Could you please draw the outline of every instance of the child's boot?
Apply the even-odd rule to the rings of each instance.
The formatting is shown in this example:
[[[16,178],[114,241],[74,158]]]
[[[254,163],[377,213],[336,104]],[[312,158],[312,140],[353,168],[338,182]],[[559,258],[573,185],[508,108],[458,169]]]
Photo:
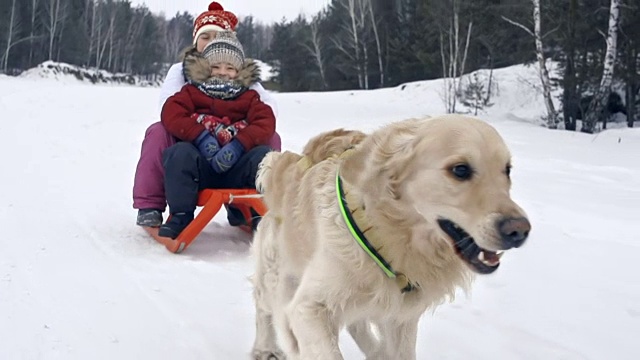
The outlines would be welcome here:
[[[149,227],[161,227],[163,220],[162,211],[158,209],[139,209],[136,224],[140,226]]]
[[[194,217],[194,213],[192,212],[188,213],[182,212],[172,214],[167,222],[161,226],[159,230],[158,235],[162,237],[168,237],[172,239],[176,239],[183,230],[193,221]]]

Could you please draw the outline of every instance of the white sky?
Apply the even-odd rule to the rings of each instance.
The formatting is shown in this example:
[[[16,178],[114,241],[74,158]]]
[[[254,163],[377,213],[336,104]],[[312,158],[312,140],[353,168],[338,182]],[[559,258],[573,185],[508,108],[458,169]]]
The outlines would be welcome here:
[[[222,0],[218,2],[227,10],[233,12],[239,16],[253,15],[255,19],[265,23],[278,22],[284,17],[291,20],[298,16],[298,14],[303,13],[307,15],[316,13],[329,3],[331,0]],[[177,12],[187,11],[196,16],[207,9],[210,1],[206,0],[131,0],[132,4],[136,5],[145,3],[153,13],[158,13],[163,11],[167,17],[172,17]]]

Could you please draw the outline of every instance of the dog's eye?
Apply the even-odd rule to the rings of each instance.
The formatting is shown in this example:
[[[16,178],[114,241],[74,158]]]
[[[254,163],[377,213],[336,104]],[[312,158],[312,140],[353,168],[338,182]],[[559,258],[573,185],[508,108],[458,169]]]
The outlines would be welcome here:
[[[467,164],[459,164],[454,166],[451,170],[452,173],[457,179],[462,180],[468,180],[472,178],[473,172],[472,168]]]
[[[511,165],[507,165],[505,168],[505,174],[508,176],[506,177],[510,177],[511,169],[512,168]]]

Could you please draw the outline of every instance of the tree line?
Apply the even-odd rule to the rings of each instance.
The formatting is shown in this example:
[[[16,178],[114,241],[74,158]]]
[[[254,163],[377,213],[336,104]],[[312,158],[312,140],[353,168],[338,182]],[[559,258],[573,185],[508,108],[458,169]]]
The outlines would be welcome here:
[[[448,111],[454,112],[459,104],[473,102],[479,107],[490,102],[493,77],[475,78],[462,84],[460,76],[478,69],[491,69],[523,63],[541,67],[541,83],[545,85],[544,62],[549,58],[560,64],[560,76],[546,75],[546,85],[562,87],[562,111],[547,108],[547,124],[553,128],[562,120],[565,128],[574,130],[576,122],[591,113],[598,121],[609,108],[606,101],[594,105],[593,99],[618,95],[632,127],[639,95],[640,2],[636,0],[332,0],[327,7],[310,18],[300,17],[271,24],[261,23],[251,16],[242,17],[237,30],[248,56],[258,58],[272,65],[277,75],[269,85],[281,91],[323,91],[387,87],[418,80],[446,78],[444,99]],[[181,50],[190,43],[194,15],[180,12],[169,19],[123,0],[0,0],[0,69],[6,73],[17,73],[47,60],[51,60],[121,72],[143,75],[162,74],[168,64],[176,61]],[[611,12],[614,1],[618,6],[615,30],[615,47],[611,47]]]
[[[194,17],[187,13],[177,14],[168,21],[163,15],[152,14],[146,6],[133,6],[129,1],[111,0],[0,0],[0,69],[6,74],[15,74],[48,60],[64,62],[76,65],[99,68],[114,72],[119,72],[140,75],[153,75],[161,73],[165,68],[166,63],[175,61],[181,49],[191,42],[191,31]]]

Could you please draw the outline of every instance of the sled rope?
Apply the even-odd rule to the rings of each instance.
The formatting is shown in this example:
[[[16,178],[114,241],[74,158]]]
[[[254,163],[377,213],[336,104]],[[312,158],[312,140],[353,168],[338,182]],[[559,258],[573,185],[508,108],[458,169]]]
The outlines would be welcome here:
[[[249,199],[254,198],[259,199],[257,198],[262,198],[263,196],[262,194],[258,194],[242,195],[236,195],[230,194],[229,197],[229,203],[231,203],[235,200],[233,199],[244,199],[242,198]]]

